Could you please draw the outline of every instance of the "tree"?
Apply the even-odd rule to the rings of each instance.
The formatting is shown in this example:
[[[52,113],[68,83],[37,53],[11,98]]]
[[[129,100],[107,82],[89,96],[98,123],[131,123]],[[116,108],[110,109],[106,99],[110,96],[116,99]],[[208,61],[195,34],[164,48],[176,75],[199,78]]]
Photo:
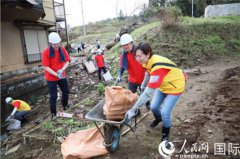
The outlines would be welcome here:
[[[194,15],[195,17],[199,17],[203,15],[205,10],[205,7],[208,5],[225,4],[230,3],[235,3],[240,1],[238,0],[193,0],[194,6]],[[191,16],[192,12],[192,0],[176,0],[169,3],[172,5],[176,5],[182,10],[182,14],[185,16]]]
[[[205,8],[207,5],[205,0],[196,0],[196,7],[195,14],[196,12],[195,16],[198,17],[203,16],[205,11]]]
[[[120,20],[124,20],[125,18],[122,10],[120,10],[119,13],[118,19]]]
[[[149,5],[151,8],[155,8],[155,9],[159,10],[160,8],[165,6],[166,0],[149,0]]]
[[[183,16],[191,16],[192,12],[192,7],[191,0],[177,0],[171,4],[173,5],[177,5],[182,11]]]

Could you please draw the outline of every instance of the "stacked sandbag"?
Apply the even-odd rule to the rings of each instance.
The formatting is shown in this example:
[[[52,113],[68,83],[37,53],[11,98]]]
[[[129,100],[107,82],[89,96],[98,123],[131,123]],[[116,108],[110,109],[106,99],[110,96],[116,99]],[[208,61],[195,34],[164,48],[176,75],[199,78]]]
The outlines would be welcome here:
[[[81,130],[74,133],[72,133],[62,142],[61,146],[61,150],[63,157],[63,159],[73,159],[86,158],[90,158],[95,156],[104,155],[108,153],[103,143],[104,143],[104,139],[97,127],[93,127],[95,128],[90,128],[85,130]],[[100,126],[100,129],[102,129],[102,126]]]
[[[115,121],[123,120],[126,112],[132,107],[137,100],[138,96],[130,91],[119,86],[113,86],[111,87],[106,87],[105,90],[105,104],[103,108],[104,114],[105,115],[107,120],[117,120]]]

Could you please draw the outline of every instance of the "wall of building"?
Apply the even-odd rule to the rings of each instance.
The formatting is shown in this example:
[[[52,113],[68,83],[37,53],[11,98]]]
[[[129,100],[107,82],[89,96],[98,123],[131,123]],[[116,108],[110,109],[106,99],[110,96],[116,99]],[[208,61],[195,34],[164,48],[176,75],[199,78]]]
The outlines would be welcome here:
[[[53,5],[53,0],[44,0],[43,3],[43,5],[44,11],[46,15],[43,19],[43,21],[45,21],[49,23],[53,23],[51,24],[55,25],[56,23],[56,19],[54,10]],[[49,28],[49,30],[54,30],[57,28],[54,26],[53,27]]]
[[[240,3],[232,3],[230,4],[213,5],[210,5],[205,8],[205,12],[204,17],[208,17],[221,16],[238,15],[240,15]]]
[[[1,73],[2,73],[19,70],[29,68],[33,66],[40,65],[41,63],[42,62],[31,64],[25,64],[24,57],[23,49],[23,45],[21,37],[20,28],[13,23],[14,22],[1,21]]]
[[[55,23],[56,22],[55,13],[54,15],[53,1],[51,0],[44,0],[43,2],[43,6],[45,14],[46,14],[44,18],[42,19],[50,22],[54,22]]]
[[[1,96],[4,97],[10,96],[15,97],[19,97],[17,96],[23,95],[30,92],[35,90],[39,88],[41,88],[46,86],[46,81],[43,74],[34,74],[36,75],[32,75],[27,78],[25,78],[13,81],[7,81],[2,83],[1,86]]]
[[[43,74],[35,74],[37,75],[33,75],[30,77],[14,81],[8,81],[1,83],[1,120],[4,120],[11,112],[13,107],[10,106],[5,103],[5,98],[9,96],[15,99],[20,99],[25,101],[30,104],[32,103],[30,103],[33,98],[37,98],[39,96],[47,94],[48,88],[47,90],[46,84],[46,80],[44,80],[44,78]]]

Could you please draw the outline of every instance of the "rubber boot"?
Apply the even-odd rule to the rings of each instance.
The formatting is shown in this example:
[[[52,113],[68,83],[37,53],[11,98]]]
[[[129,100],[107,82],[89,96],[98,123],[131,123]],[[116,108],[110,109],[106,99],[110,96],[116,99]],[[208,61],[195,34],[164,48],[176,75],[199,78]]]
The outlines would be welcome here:
[[[27,120],[24,116],[23,119],[21,120],[21,124],[22,128],[26,123],[27,125]]]
[[[162,126],[162,140],[161,141],[169,140],[169,138],[170,126],[169,128]]]
[[[169,149],[171,148],[171,145],[167,142],[169,142],[169,140],[170,126],[169,128],[162,126],[162,137],[161,141],[167,141],[165,145],[166,148]]]
[[[158,116],[154,115],[155,119],[151,124],[150,126],[152,127],[156,127],[161,121],[162,123],[162,119],[161,116]]]
[[[51,120],[55,120],[57,117],[55,113],[52,113],[51,116]]]
[[[69,109],[69,106],[63,106],[63,110],[65,111]]]

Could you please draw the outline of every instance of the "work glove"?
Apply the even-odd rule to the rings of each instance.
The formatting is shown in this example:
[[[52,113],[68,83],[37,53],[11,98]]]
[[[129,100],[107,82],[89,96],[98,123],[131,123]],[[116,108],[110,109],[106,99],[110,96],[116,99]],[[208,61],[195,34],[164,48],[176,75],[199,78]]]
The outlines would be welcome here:
[[[61,70],[60,68],[57,72],[57,74],[62,74],[63,72],[62,68]]]
[[[119,82],[121,82],[122,81],[121,76],[118,76],[116,81]]]
[[[139,110],[137,109],[139,108],[131,107],[133,108],[129,109],[125,115],[125,123],[127,124],[132,118],[136,116]]]
[[[63,72],[62,68],[61,70],[60,68],[57,72],[57,77],[60,79],[64,79],[65,77],[64,78],[62,74]]]
[[[59,79],[64,79],[65,78],[62,74],[58,73],[57,76]]]

